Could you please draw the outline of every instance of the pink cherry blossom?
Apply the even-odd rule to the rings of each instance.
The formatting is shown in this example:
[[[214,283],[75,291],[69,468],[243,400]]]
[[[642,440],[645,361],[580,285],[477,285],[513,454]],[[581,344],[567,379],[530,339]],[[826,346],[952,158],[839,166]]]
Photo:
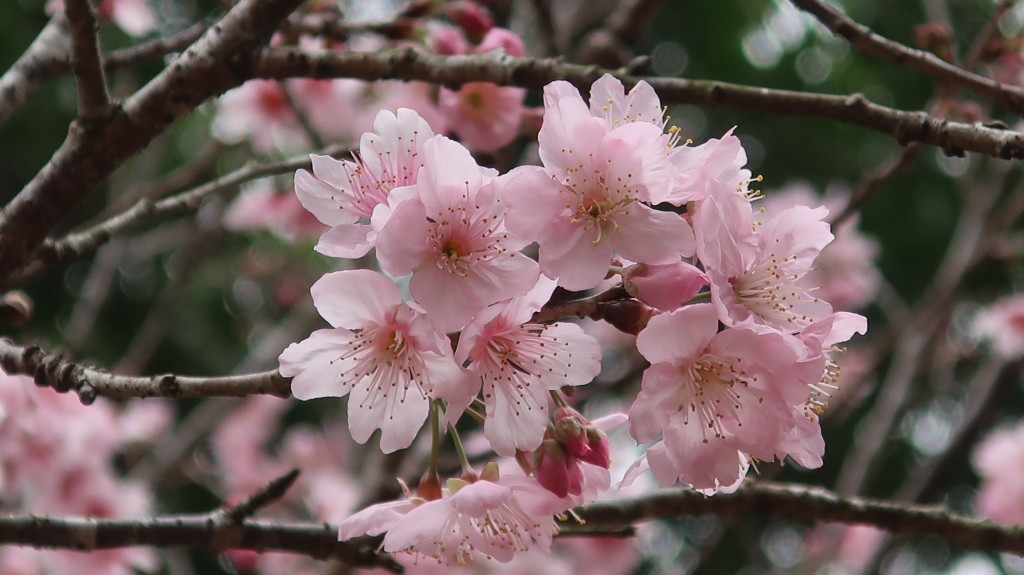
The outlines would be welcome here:
[[[679,178],[672,197],[668,201],[676,205],[688,202],[703,200],[708,195],[710,182],[717,182],[726,188],[743,196],[749,196],[747,186],[751,180],[751,172],[743,167],[748,159],[740,141],[731,129],[719,139],[711,139],[704,143],[693,147],[678,147],[672,157],[674,165],[679,169]]]
[[[333,227],[322,238],[316,249],[326,255],[356,259],[364,255],[373,247],[376,240],[376,231],[367,223],[377,206],[385,204],[392,189],[414,184],[423,164],[422,153],[424,143],[434,135],[430,127],[415,111],[400,108],[396,114],[381,110],[374,123],[375,132],[364,133],[360,142],[360,152],[353,155],[353,161],[339,161],[327,156],[311,155],[313,171],[297,170],[295,177],[296,194],[303,206],[325,224]]]
[[[847,218],[840,226],[833,229],[835,240],[825,247],[815,261],[813,269],[805,276],[804,282],[808,285],[818,286],[815,296],[828,302],[836,309],[850,311],[862,308],[872,302],[882,279],[877,264],[880,248],[876,240],[860,231],[857,215]],[[838,213],[849,202],[849,190],[837,185],[829,186],[824,197],[820,198],[808,184],[796,182],[788,184],[781,189],[766,194],[760,203],[769,217],[795,205],[816,205],[822,202],[833,213]]]
[[[505,210],[500,195],[503,181],[485,175],[467,150],[456,142],[438,135],[425,143],[423,151],[423,168],[415,186],[407,189],[408,195],[391,203],[390,216],[380,230],[377,240],[378,257],[384,270],[398,276],[411,273],[410,290],[414,298],[430,315],[440,329],[450,331],[463,327],[477,313],[493,303],[526,293],[536,283],[539,273],[536,263],[517,251],[525,243],[508,237],[503,224]]]
[[[821,220],[829,213],[824,207],[814,209],[798,206],[780,212],[755,232],[747,223],[753,219],[745,199],[721,182],[714,181],[707,198],[701,202],[693,219],[697,237],[698,254],[711,280],[712,299],[719,311],[719,319],[728,326],[751,320],[766,324],[787,332],[796,332],[831,313],[832,309],[828,303],[812,295],[812,288],[804,286],[801,281],[810,270],[817,255],[833,238],[827,223]]]
[[[806,382],[796,368],[803,347],[799,340],[763,326],[758,329],[734,328],[719,332],[717,312],[712,304],[697,304],[654,317],[637,339],[638,350],[653,364],[644,372],[641,390],[630,410],[631,433],[638,441],[645,442],[662,435],[663,447],[648,451],[647,460],[658,479],[677,478],[699,489],[712,490],[735,483],[744,473],[747,454],[765,460],[774,460],[776,445],[795,424],[792,406],[804,402],[809,394]]]
[[[980,486],[975,503],[975,508],[977,513],[994,521],[1007,524],[1024,525],[1024,482],[1018,470],[1024,466],[1024,424],[1017,422],[1010,426],[1003,427],[991,433],[976,446],[971,458],[973,466],[981,479]]]
[[[483,152],[492,152],[501,148],[513,141],[517,135],[524,111],[523,104],[527,91],[523,88],[500,86],[492,83],[472,82],[463,85],[457,90],[441,88],[438,99],[440,111],[444,116],[447,124],[468,149]],[[517,34],[503,28],[490,28],[477,47],[471,49],[468,43],[460,42],[450,37],[450,33],[442,33],[434,39],[444,53],[487,53],[499,49],[512,56],[521,56],[526,52],[522,40]]]
[[[325,227],[303,207],[295,195],[290,191],[276,189],[271,180],[259,180],[244,190],[229,206],[224,217],[224,225],[226,229],[251,231],[258,230],[269,230],[286,239],[293,239],[301,237],[317,237],[325,231]]]
[[[217,112],[211,128],[214,137],[223,142],[234,144],[248,140],[254,150],[261,153],[270,153],[279,150],[297,150],[307,145],[307,138],[290,103],[283,84],[276,81],[255,79],[248,81],[241,86],[225,93],[218,102]]]
[[[519,127],[524,109],[523,104],[527,90],[520,88],[499,86],[493,83],[473,82],[464,84],[458,91],[442,88],[439,95],[439,107],[447,123],[465,146],[471,150],[483,152],[493,152],[512,142],[518,134]]]
[[[590,382],[600,372],[600,349],[598,343],[574,323],[530,324],[530,319],[548,300],[555,286],[552,280],[543,277],[527,295],[491,307],[481,313],[463,330],[455,356],[459,364],[470,361],[468,369],[477,376],[482,383],[487,418],[484,423],[484,432],[496,453],[512,456],[516,450],[531,451],[540,445],[548,420],[549,392],[564,386],[578,386]]]
[[[437,334],[431,322],[421,313],[402,303],[397,285],[377,273],[365,269],[328,273],[312,286],[311,292],[318,311],[335,328],[316,331],[304,341],[290,345],[279,357],[281,375],[292,378],[292,393],[299,399],[348,395],[348,419],[350,431],[357,442],[364,444],[375,429],[381,429],[381,448],[386,454],[409,446],[426,418],[431,397],[464,381],[460,368],[454,363],[447,340]]]
[[[1014,295],[997,301],[977,313],[972,323],[971,330],[976,339],[989,342],[993,351],[999,356],[1008,359],[1014,359],[1024,356],[1024,296]]]
[[[383,542],[383,551],[426,556],[446,565],[464,565],[487,556],[504,563],[511,561],[515,555],[537,548],[549,552],[555,528],[553,514],[564,511],[564,504],[532,479],[516,474],[507,473],[494,480],[481,479],[471,483],[460,479],[449,479],[440,499],[429,501],[415,498],[375,505],[354,515],[342,523],[339,530],[339,539],[344,540],[364,534],[374,535],[386,532]]]
[[[539,137],[541,158],[545,168],[526,166],[513,171],[505,194],[509,209],[506,221],[510,231],[523,239],[538,242],[541,270],[569,290],[584,290],[596,286],[606,274],[613,251],[632,261],[658,264],[671,262],[693,254],[694,242],[690,225],[678,214],[654,210],[649,204],[662,201],[672,187],[676,172],[665,152],[660,127],[637,121],[610,130],[605,120],[593,117],[576,89],[565,82],[555,82],[545,87],[545,118]]]

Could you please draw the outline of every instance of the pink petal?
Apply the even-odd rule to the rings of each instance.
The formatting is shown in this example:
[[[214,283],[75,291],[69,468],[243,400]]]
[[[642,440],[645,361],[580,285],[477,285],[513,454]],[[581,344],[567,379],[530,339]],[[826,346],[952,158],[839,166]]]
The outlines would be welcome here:
[[[295,177],[295,188],[296,194],[302,206],[323,223],[330,226],[356,222],[359,217],[344,208],[345,204],[344,195],[341,191],[330,186],[305,170],[297,170]]]
[[[377,235],[370,226],[365,224],[353,223],[349,224],[338,224],[323,234],[315,248],[317,252],[332,257],[351,259],[361,258],[372,249]]]
[[[396,276],[406,275],[430,259],[433,253],[428,241],[429,224],[426,219],[425,208],[419,200],[410,199],[401,202],[396,206],[377,236],[377,255],[382,268],[389,273]],[[377,219],[377,210],[375,210],[374,217],[375,223]]]
[[[355,337],[353,333],[346,329],[324,329],[313,332],[307,340],[289,345],[279,357],[279,370],[284,377],[292,377],[291,387],[292,393],[297,399],[304,400],[322,397],[337,397],[345,394],[344,388],[340,383],[342,375],[348,364],[335,361]]]
[[[650,363],[665,363],[678,364],[691,361],[698,357],[718,331],[718,317],[715,308],[710,304],[696,304],[681,308],[670,313],[663,313],[652,318],[646,328],[637,336],[637,349]]]
[[[507,175],[507,182],[501,195],[507,208],[505,218],[505,225],[509,232],[517,237],[527,241],[536,241],[543,231],[554,219],[568,219],[572,216],[567,214],[566,202],[571,200],[571,195],[564,192],[562,186],[557,182],[542,168],[535,166],[524,166],[515,169]]]
[[[639,203],[633,203],[623,211],[615,214],[614,220],[618,228],[610,234],[612,247],[617,253],[631,261],[655,264],[668,264],[679,260],[680,256],[687,257],[694,255],[695,245],[693,230],[683,217],[675,213],[658,211]]]
[[[326,274],[312,286],[311,291],[314,303],[321,316],[334,326],[358,329],[370,325],[384,324],[392,308],[401,304],[401,295],[397,286],[378,272],[367,270],[348,270]]]

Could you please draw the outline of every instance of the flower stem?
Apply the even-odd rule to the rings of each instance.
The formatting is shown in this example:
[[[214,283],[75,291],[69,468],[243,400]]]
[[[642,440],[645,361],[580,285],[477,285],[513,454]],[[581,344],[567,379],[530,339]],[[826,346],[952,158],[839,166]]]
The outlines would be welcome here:
[[[455,427],[449,424],[448,429],[455,449],[460,462],[461,469],[463,473],[471,472],[472,468],[469,462],[459,435]]]
[[[569,407],[565,400],[561,393],[556,390],[551,390],[549,392],[554,402],[557,407]]]
[[[428,473],[435,477],[438,472],[438,463],[441,443],[440,438],[441,434],[440,423],[440,406],[437,400],[431,403],[430,415],[431,437],[431,446],[430,457],[428,467]]]

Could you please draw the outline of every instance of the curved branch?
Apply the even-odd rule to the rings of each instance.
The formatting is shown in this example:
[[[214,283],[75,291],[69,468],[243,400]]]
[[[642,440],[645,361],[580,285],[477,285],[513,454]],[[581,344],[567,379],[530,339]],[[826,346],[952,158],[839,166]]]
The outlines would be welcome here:
[[[968,548],[979,548],[1024,554],[1024,528],[998,525],[987,520],[959,515],[937,506],[909,506],[904,503],[855,497],[843,497],[820,487],[766,482],[754,482],[731,494],[721,494],[710,497],[689,490],[666,490],[630,498],[593,503],[586,509],[576,511],[590,526],[612,527],[629,525],[639,521],[693,515],[714,515],[722,517],[744,518],[757,514],[797,521],[832,522],[866,524],[895,533],[936,536],[956,545]]]
[[[969,151],[1004,159],[1024,158],[1024,133],[946,120],[921,112],[905,111],[874,104],[860,94],[844,96],[771,89],[713,81],[672,78],[644,78],[615,74],[629,86],[642,79],[653,86],[664,104],[685,104],[746,109],[778,115],[824,118],[858,125],[892,136],[900,143],[920,142],[942,148],[949,155],[960,155]],[[518,58],[496,54],[444,56],[425,53],[410,48],[369,53],[341,52],[307,52],[297,48],[277,47],[264,49],[254,66],[253,76],[270,79],[284,79],[293,77],[419,80],[449,86],[481,81],[539,89],[554,80],[565,80],[585,90],[606,71],[594,66],[583,66],[552,59]]]
[[[606,533],[646,520],[698,515],[744,518],[757,514],[798,521],[868,524],[895,533],[937,536],[955,545],[1024,554],[1024,529],[955,514],[934,506],[907,506],[893,502],[852,497],[841,497],[825,489],[801,485],[754,482],[731,494],[710,497],[688,490],[674,489],[628,498],[594,503],[575,512],[587,523],[583,529],[572,523],[564,523],[563,535],[584,535],[589,532]],[[215,520],[214,514],[196,516],[163,517],[148,519],[83,519],[33,516],[0,516],[0,543],[84,550],[144,545],[161,547],[184,546],[222,550],[236,548],[289,551],[321,559],[334,558],[359,566],[384,566],[397,571],[399,567],[389,557],[374,552],[374,540],[365,538],[338,543],[336,528],[328,524],[280,523],[246,520],[239,522]]]
[[[820,0],[789,0],[795,5],[813,15],[835,34],[844,38],[860,51],[880,57],[897,65],[911,68],[945,82],[960,86],[1001,104],[1018,113],[1024,113],[1024,90],[975,74],[947,62],[929,52],[909,47],[876,34],[869,28],[856,22],[832,6]]]
[[[201,377],[170,374],[150,376],[126,376],[114,374],[67,360],[60,354],[48,354],[37,346],[20,347],[6,338],[0,338],[0,365],[8,374],[22,374],[32,376],[37,386],[50,387],[59,392],[74,391],[83,403],[90,404],[99,396],[114,399],[145,398],[152,397],[185,398],[212,397],[240,397],[259,394],[269,394],[281,397],[290,397],[290,378],[283,377],[276,370],[235,376],[211,377]]]

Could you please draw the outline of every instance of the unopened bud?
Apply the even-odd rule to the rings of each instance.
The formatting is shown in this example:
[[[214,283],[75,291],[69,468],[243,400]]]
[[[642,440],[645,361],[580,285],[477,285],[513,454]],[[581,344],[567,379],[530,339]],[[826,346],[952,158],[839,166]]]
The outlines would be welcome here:
[[[705,286],[709,284],[709,280],[705,273],[691,264],[680,261],[668,264],[637,264],[628,268],[622,273],[623,285],[628,294],[651,306],[663,311],[673,311],[691,299]]]
[[[421,498],[428,501],[437,500],[442,498],[442,490],[439,476],[435,473],[427,471],[420,479],[417,490],[417,495]]]
[[[493,19],[487,10],[475,2],[464,0],[458,0],[445,3],[445,14],[454,22],[465,31],[467,35],[477,43],[493,28]]]
[[[0,319],[16,325],[22,325],[30,319],[33,309],[33,304],[31,299],[25,292],[18,290],[12,290],[3,295],[0,299]]]
[[[656,313],[654,309],[636,300],[626,300],[607,302],[599,305],[596,319],[603,319],[621,331],[629,334],[636,335],[646,327],[650,319]]]

